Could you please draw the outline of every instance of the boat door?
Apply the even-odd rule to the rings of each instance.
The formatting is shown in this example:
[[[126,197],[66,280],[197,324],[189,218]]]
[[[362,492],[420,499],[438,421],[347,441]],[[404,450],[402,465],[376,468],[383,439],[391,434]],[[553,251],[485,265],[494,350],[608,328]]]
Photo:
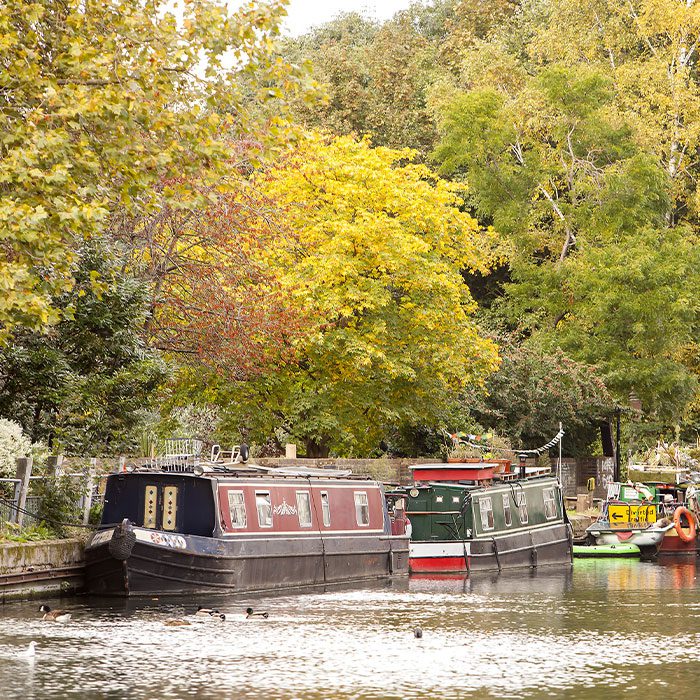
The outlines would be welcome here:
[[[151,529],[161,529],[167,531],[172,531],[176,530],[179,487],[174,485],[154,482],[145,484],[144,493],[143,527]]]

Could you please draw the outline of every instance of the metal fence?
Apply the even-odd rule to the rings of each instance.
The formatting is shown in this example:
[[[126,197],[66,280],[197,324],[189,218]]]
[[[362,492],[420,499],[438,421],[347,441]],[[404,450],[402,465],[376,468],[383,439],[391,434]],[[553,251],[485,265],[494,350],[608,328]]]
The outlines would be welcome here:
[[[31,493],[31,484],[49,478],[45,476],[30,476],[30,489],[22,509],[24,518],[19,517],[20,490],[21,480],[16,478],[0,478],[0,525],[5,522],[16,523],[23,520],[23,526],[30,526],[40,522],[39,515],[41,504],[41,496]],[[103,504],[104,496],[100,491],[100,477],[95,477],[90,485],[90,489],[81,489],[82,493],[76,498],[75,504],[76,510],[83,514],[83,522],[86,522],[91,507],[96,504]],[[87,473],[70,473],[61,475],[61,478],[81,479],[85,480],[90,478]]]

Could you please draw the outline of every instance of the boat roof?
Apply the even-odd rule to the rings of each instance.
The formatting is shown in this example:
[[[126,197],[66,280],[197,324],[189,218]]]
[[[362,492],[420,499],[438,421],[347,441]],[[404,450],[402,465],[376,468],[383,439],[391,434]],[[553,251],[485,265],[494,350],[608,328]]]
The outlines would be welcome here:
[[[233,463],[199,462],[191,464],[156,462],[126,469],[129,474],[143,474],[176,475],[204,478],[220,479],[249,477],[282,478],[290,479],[297,478],[320,480],[374,480],[370,476],[353,474],[350,469],[301,467],[275,467],[244,463]]]

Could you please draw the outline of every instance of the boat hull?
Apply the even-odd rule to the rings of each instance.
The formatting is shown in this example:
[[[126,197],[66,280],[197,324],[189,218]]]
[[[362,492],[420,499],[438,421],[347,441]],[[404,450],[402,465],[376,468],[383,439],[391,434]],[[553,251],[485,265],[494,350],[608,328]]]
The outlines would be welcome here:
[[[322,538],[311,536],[270,539],[248,538],[228,539],[169,534],[134,528],[136,541],[125,559],[115,557],[110,548],[110,540],[103,535],[86,548],[86,588],[88,593],[100,595],[130,596],[229,593],[273,590],[385,577],[408,573],[408,537],[378,536]]]
[[[683,540],[674,529],[670,529],[665,535],[660,545],[658,552],[658,556],[696,556],[700,550],[699,541],[695,538],[689,542]]]
[[[558,523],[550,526],[487,538],[478,538],[470,540],[420,541],[411,541],[410,573],[440,572],[445,573],[470,573],[480,571],[499,571],[504,569],[529,568],[550,565],[572,564],[572,542],[569,526],[563,523]]]

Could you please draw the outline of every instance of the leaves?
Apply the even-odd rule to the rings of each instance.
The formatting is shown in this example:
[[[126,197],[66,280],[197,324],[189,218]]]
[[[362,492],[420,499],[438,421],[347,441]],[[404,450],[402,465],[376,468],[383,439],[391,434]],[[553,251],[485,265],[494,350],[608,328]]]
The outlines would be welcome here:
[[[460,275],[461,268],[487,269],[492,233],[481,231],[473,219],[459,210],[461,201],[455,190],[424,166],[411,163],[413,152],[371,147],[370,142],[311,134],[267,173],[258,177],[258,186],[283,209],[285,225],[297,235],[267,253],[269,265],[306,317],[305,333],[292,342],[295,360],[279,367],[277,372],[237,389],[253,403],[260,402],[288,432],[306,443],[309,451],[375,449],[386,427],[406,420],[431,419],[465,387],[477,385],[498,366],[495,346],[480,335],[472,317],[474,305]],[[248,415],[258,427],[266,419]]]
[[[72,285],[72,270],[81,242],[102,234],[109,218],[117,212],[141,216],[172,199],[187,207],[201,204],[199,189],[191,186],[194,180],[211,184],[231,175],[231,136],[247,134],[257,117],[253,100],[283,102],[276,96],[295,89],[304,74],[273,58],[269,37],[276,35],[284,6],[278,1],[248,3],[232,14],[217,0],[183,4],[179,23],[167,2],[134,3],[118,0],[96,3],[9,0],[0,7],[0,85],[0,218],[3,222],[0,267],[0,333],[6,334],[17,324],[39,330],[59,319],[50,295]],[[252,99],[240,90],[238,78],[241,70],[269,88]],[[233,67],[226,65],[225,56],[232,54],[237,60]],[[170,189],[159,193],[157,185],[169,180]]]

